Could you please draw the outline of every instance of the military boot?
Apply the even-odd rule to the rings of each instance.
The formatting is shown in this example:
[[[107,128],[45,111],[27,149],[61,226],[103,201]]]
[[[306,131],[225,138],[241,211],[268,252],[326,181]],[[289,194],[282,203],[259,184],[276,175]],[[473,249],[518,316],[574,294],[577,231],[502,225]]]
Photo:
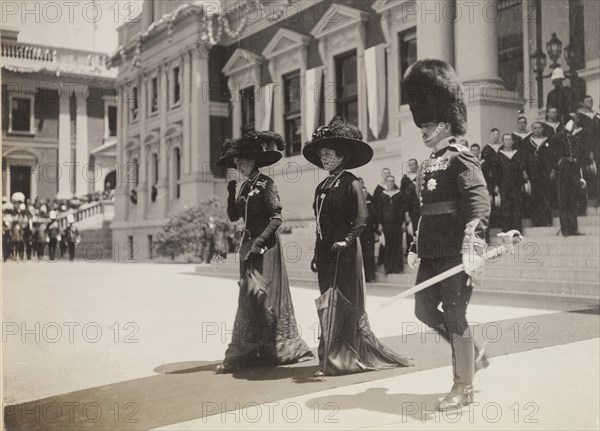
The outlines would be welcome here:
[[[473,380],[475,368],[474,347],[474,341],[472,335],[453,336],[451,340],[454,380],[454,384],[451,390],[438,405],[438,410],[459,409],[473,402],[474,396]]]

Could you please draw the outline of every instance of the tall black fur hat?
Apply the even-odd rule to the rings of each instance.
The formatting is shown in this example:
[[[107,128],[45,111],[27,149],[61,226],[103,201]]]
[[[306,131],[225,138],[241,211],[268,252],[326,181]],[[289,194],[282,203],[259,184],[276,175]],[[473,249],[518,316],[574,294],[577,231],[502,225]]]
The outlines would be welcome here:
[[[467,111],[463,87],[454,69],[444,61],[433,59],[426,59],[418,61],[409,67],[403,78],[403,93],[410,107],[415,124],[420,128],[424,123],[430,122],[437,123],[442,122],[451,124],[452,133],[456,135],[465,135],[467,128]]]
[[[311,163],[321,168],[323,168],[319,153],[321,148],[330,148],[344,154],[344,167],[347,169],[357,168],[366,164],[373,158],[373,150],[368,144],[363,141],[363,136],[360,130],[355,126],[340,117],[334,117],[327,126],[322,126],[316,129],[312,136],[312,139],[303,147],[303,156]]]
[[[285,142],[279,134],[269,131],[251,131],[241,138],[235,139],[228,139],[223,143],[221,156],[216,163],[219,167],[235,168],[234,159],[236,156],[242,158],[255,160],[257,168],[271,165],[280,160],[282,156],[281,152],[285,147]]]

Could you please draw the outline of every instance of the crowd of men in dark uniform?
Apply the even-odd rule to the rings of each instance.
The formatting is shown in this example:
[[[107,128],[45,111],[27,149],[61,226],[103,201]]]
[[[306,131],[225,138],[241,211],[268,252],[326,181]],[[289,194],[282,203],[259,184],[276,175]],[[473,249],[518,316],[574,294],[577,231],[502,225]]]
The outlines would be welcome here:
[[[73,207],[67,203],[50,202],[44,203],[37,201],[33,203],[27,202],[22,193],[14,193],[11,202],[3,202],[2,239],[2,253],[4,262],[9,261],[46,260],[55,261],[63,257],[68,253],[69,260],[73,261],[75,257],[75,247],[80,241],[80,234],[74,223]]]
[[[476,143],[470,145],[471,152],[479,159],[487,184],[492,209],[489,228],[499,228],[504,232],[514,229],[522,231],[524,218],[530,218],[532,226],[552,226],[552,210],[559,210],[561,233],[565,236],[580,235],[577,224],[577,215],[584,215],[589,201],[597,206],[600,199],[598,169],[600,162],[600,113],[593,110],[594,99],[589,95],[585,96],[578,109],[553,106],[559,98],[553,92],[549,93],[546,120],[533,122],[529,131],[526,116],[518,116],[516,131],[502,134],[496,127],[490,130],[490,142],[482,147]],[[389,168],[383,168],[380,182],[371,195],[363,185],[371,222],[361,236],[365,269],[366,282],[374,282],[376,265],[383,265],[386,274],[403,272],[403,261],[419,221],[419,203],[416,190],[416,178],[419,162],[412,158],[405,167],[399,188]],[[400,252],[403,233],[406,237],[406,248]],[[375,263],[375,246],[379,242],[379,254]],[[558,91],[563,92],[569,89],[560,85]],[[469,146],[463,138],[458,143]],[[489,229],[485,237],[489,243]]]
[[[580,235],[577,224],[577,215],[584,215],[589,201],[598,202],[598,170],[600,143],[600,115],[592,110],[593,98],[586,95],[580,109],[563,118],[559,114],[559,109],[550,105],[547,109],[547,118],[545,122],[533,122],[531,131],[527,131],[527,119],[521,115],[518,119],[519,127],[517,131],[500,135],[498,128],[491,129],[490,142],[481,149],[481,166],[485,176],[492,205],[490,228],[501,228],[504,232],[513,229],[522,230],[522,218],[530,218],[533,226],[552,226],[552,209],[559,210],[561,231],[564,236]]]

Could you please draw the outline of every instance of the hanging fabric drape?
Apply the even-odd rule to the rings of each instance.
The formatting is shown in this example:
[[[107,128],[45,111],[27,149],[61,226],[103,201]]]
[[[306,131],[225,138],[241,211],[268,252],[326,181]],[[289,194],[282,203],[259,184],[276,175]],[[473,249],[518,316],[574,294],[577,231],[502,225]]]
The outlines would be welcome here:
[[[367,86],[367,96],[369,119],[369,127],[373,135],[378,138],[382,128],[384,118],[386,102],[386,97],[385,60],[385,48],[384,44],[380,44],[364,51]]]
[[[273,105],[274,83],[270,83],[262,87],[262,94],[261,94],[263,106],[263,115],[261,123],[261,130],[271,130],[272,107]]]
[[[304,95],[306,107],[306,115],[305,128],[306,136],[310,139],[313,132],[318,126],[320,111],[320,102],[323,67],[315,67],[317,68],[310,69],[306,71],[306,83]]]

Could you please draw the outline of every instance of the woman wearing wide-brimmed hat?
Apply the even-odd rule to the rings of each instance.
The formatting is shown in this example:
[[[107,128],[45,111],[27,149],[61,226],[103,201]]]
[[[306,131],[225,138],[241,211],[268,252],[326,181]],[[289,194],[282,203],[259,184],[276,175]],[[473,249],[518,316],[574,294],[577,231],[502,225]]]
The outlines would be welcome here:
[[[284,142],[280,135],[267,131],[253,131],[238,139],[225,141],[220,159],[216,162],[220,167],[234,168],[246,179],[236,191],[236,180],[228,182],[228,215],[231,221],[243,219],[245,224],[240,248],[240,291],[232,338],[225,355],[223,363],[217,367],[217,372],[229,372],[254,365],[279,365],[313,359],[313,354],[298,332],[281,246],[277,231],[282,222],[282,208],[277,189],[272,179],[260,172],[259,168],[274,164],[281,159]]]
[[[310,268],[318,274],[318,282],[322,296],[335,284],[338,293],[348,301],[343,322],[338,319],[332,320],[333,326],[323,331],[328,334],[335,334],[335,341],[320,339],[319,354],[321,369],[317,374],[336,375],[412,365],[412,359],[397,354],[379,342],[370,329],[366,311],[362,255],[359,237],[367,222],[368,214],[361,183],[358,178],[346,170],[366,165],[373,156],[373,149],[362,140],[362,133],[354,126],[340,118],[335,118],[326,126],[320,127],[313,133],[312,138],[303,149],[303,155],[312,164],[329,172],[329,176],[317,186],[313,206],[316,217],[317,233],[314,257]]]

